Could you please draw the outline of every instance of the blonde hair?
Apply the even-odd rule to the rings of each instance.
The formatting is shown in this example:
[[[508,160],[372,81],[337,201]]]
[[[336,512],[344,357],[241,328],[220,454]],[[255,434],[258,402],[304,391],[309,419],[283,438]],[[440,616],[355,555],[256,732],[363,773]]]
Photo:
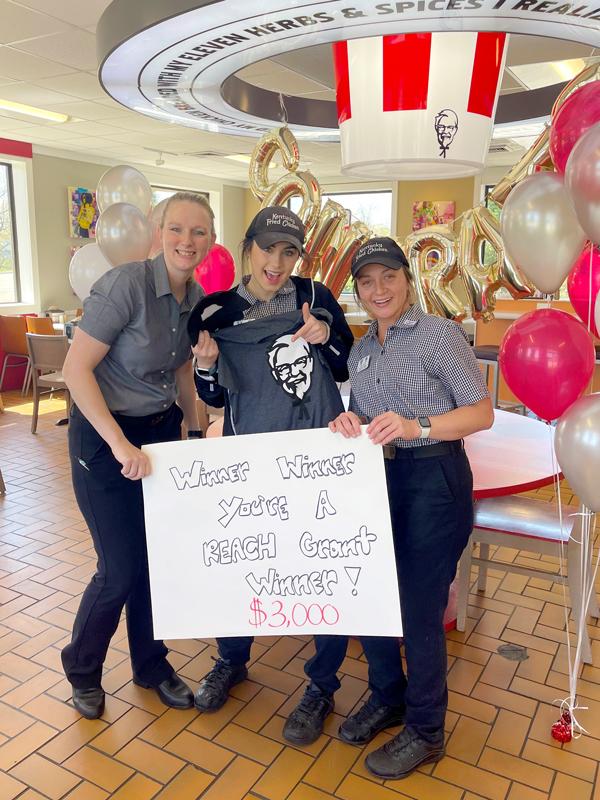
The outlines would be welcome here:
[[[215,215],[206,196],[198,193],[186,191],[178,191],[167,199],[166,203],[163,210],[160,225],[161,230],[164,225],[164,221],[168,210],[171,204],[177,202],[190,202],[195,203],[202,207],[209,215],[211,222],[211,234],[215,233],[214,223]]]

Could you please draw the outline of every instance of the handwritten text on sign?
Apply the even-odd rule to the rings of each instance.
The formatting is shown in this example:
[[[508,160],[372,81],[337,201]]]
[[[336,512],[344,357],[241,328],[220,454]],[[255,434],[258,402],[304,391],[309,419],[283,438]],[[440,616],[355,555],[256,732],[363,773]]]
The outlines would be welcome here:
[[[285,633],[332,633],[362,635],[399,635],[401,631],[399,600],[382,453],[365,435],[351,441],[321,429],[167,443],[143,447],[152,460],[152,473],[143,483],[155,636],[159,638],[178,638]]]

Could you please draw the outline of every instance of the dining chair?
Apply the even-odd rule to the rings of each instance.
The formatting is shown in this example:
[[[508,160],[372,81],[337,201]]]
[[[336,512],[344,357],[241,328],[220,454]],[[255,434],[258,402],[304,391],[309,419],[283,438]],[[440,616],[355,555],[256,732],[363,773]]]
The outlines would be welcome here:
[[[28,391],[31,375],[31,364],[26,341],[27,325],[25,317],[17,316],[0,315],[0,348],[4,353],[2,368],[0,375],[0,390],[2,387],[7,369],[26,367],[22,387],[22,395]],[[10,364],[11,359],[17,360]]]
[[[471,569],[474,564],[478,568],[477,591],[485,591],[488,568],[564,583],[568,586],[571,611],[577,621],[584,601],[582,586],[582,570],[591,574],[591,552],[582,553],[580,530],[580,519],[575,506],[562,506],[562,526],[556,504],[516,495],[482,499],[476,502],[474,528],[459,563],[457,605],[457,630],[465,631],[468,597],[471,581]],[[526,565],[515,560],[503,560],[500,550],[491,551],[491,546],[541,555],[549,555],[559,559],[564,556],[563,573],[546,569],[552,566],[547,561],[539,560],[539,568],[530,561]],[[582,658],[585,663],[592,663],[590,642],[586,627],[582,640]],[[593,593],[586,611],[596,617],[599,613],[597,599]],[[472,553],[478,544],[479,548],[476,558]],[[565,565],[568,572],[564,576]]]
[[[50,317],[26,316],[27,332],[29,333],[51,335],[56,335],[57,333],[54,328]]]
[[[39,409],[40,395],[53,392],[58,389],[64,390],[67,407],[67,416],[70,408],[70,396],[62,374],[62,369],[68,350],[68,341],[66,336],[26,333],[26,339],[32,368],[33,400],[33,408],[31,428],[31,433],[36,433]],[[42,392],[42,387],[49,387]]]

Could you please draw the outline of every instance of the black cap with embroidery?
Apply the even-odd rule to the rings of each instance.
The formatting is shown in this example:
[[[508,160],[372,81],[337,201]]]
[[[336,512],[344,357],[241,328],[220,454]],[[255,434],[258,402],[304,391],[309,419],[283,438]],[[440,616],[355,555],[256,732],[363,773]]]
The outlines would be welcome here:
[[[264,249],[278,242],[286,242],[292,244],[302,254],[305,235],[304,226],[300,218],[288,208],[280,206],[271,206],[263,209],[256,215],[246,232],[246,238],[254,239],[260,248]]]
[[[409,264],[403,251],[397,243],[391,237],[377,237],[369,240],[359,248],[353,258],[351,271],[353,277],[356,277],[361,268],[372,263],[383,265],[392,269],[408,268]]]

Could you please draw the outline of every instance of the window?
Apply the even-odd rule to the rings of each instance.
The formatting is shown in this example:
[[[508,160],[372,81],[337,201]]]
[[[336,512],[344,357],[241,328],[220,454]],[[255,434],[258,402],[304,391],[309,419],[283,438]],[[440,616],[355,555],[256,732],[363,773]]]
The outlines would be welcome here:
[[[350,222],[364,222],[372,231],[374,237],[391,236],[392,210],[392,190],[381,190],[381,191],[322,194],[322,207],[330,197],[350,212]],[[353,282],[350,276],[342,291],[342,295],[353,295]],[[297,213],[301,205],[301,199],[293,196],[290,201],[290,208]]]
[[[351,222],[359,221],[365,223],[373,232],[373,236],[387,236],[391,235],[392,209],[392,194],[391,190],[380,191],[341,193],[328,193],[322,195],[322,206],[330,198],[351,212]],[[291,208],[296,214],[301,205],[301,198],[292,196],[290,203]]]
[[[18,265],[18,258],[15,222],[12,168],[10,164],[0,162],[0,303],[15,303],[21,301]]]

